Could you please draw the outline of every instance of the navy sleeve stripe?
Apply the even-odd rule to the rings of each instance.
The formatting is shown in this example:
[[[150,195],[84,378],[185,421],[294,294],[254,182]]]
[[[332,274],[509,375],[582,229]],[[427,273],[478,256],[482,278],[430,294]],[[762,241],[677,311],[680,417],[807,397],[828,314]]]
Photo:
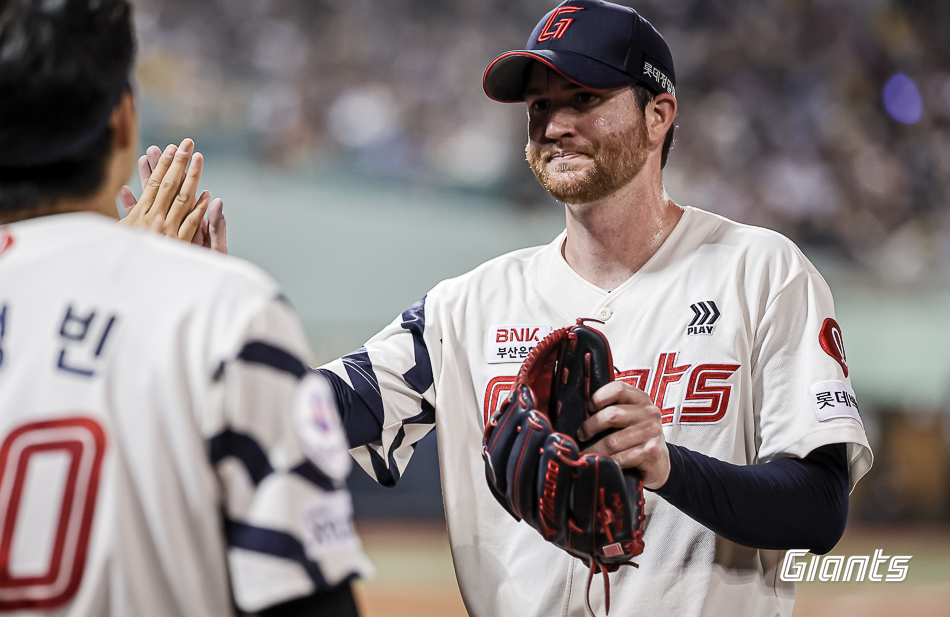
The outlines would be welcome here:
[[[430,424],[434,425],[436,421],[435,414],[435,409],[427,400],[423,399],[421,404],[422,410],[419,414],[403,421],[403,424]]]
[[[209,439],[210,458],[212,465],[216,465],[225,458],[230,457],[236,458],[243,464],[256,486],[274,471],[265,452],[255,439],[246,434],[236,432],[231,429],[227,429]]]
[[[304,568],[318,589],[326,589],[330,588],[317,565],[307,558],[303,545],[295,538],[287,533],[241,523],[225,518],[225,533],[229,546],[281,558],[295,562]]]
[[[377,378],[367,351],[364,347],[344,357],[343,362],[354,391],[368,411],[372,414],[379,426],[383,426],[385,416],[383,402]]]
[[[306,461],[295,467],[290,470],[290,472],[303,478],[322,489],[329,492],[336,490],[333,480],[317,468],[313,463]]]
[[[389,464],[388,468],[386,460],[382,457],[373,449],[369,448],[368,450],[376,479],[382,486],[393,487],[400,478],[400,473],[392,456],[388,456]],[[404,432],[401,427],[393,443],[401,443],[404,437]]]
[[[378,380],[366,353],[364,348],[345,356],[341,359],[347,370],[348,374],[352,372],[361,377],[377,396],[381,396],[381,391],[378,384]]]
[[[411,333],[414,351],[415,366],[402,375],[406,381],[417,393],[422,394],[428,390],[433,384],[433,376],[430,357],[423,336],[425,328],[425,318],[424,313],[426,297],[425,296],[402,314],[402,328]]]
[[[350,448],[380,442],[382,438],[382,420],[375,415],[353,388],[348,385],[343,379],[331,371],[323,369],[317,369],[327,380],[333,389],[336,403]]]
[[[252,341],[247,343],[238,355],[238,359],[249,363],[265,365],[280,371],[291,374],[300,379],[307,373],[308,367],[294,355],[276,346],[260,341]]]

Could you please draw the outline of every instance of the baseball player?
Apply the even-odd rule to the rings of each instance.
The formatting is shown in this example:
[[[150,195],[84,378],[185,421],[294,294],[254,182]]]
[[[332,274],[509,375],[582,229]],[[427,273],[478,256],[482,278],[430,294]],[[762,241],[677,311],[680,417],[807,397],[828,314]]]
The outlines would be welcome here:
[[[515,251],[438,285],[361,348],[321,369],[332,381],[354,456],[380,482],[390,486],[403,474],[416,442],[435,427],[438,432],[443,494],[455,566],[466,607],[474,617],[584,615],[588,568],[503,511],[487,489],[481,447],[486,420],[504,399],[524,358],[547,333],[584,317],[596,318],[610,343],[619,379],[594,393],[595,412],[577,435],[584,440],[611,428],[618,431],[590,447],[641,473],[646,488],[645,549],[636,564],[610,575],[611,606],[621,615],[791,615],[795,588],[779,577],[784,550],[797,547],[824,553],[835,545],[845,526],[849,491],[872,465],[829,289],[813,265],[783,236],[670,201],[661,182],[678,105],[672,54],[660,34],[633,9],[595,0],[568,0],[540,19],[525,48],[504,53],[490,63],[484,75],[484,90],[495,101],[526,103],[528,115],[527,159],[541,184],[565,206],[566,230],[547,245]],[[595,585],[590,594],[595,613],[604,614],[604,594]]]
[[[137,136],[135,107],[128,83],[134,47],[129,7],[125,0],[0,0],[0,614],[28,615],[165,617],[170,615],[357,616],[350,580],[370,570],[352,526],[352,504],[343,482],[351,464],[328,384],[306,368],[309,352],[300,324],[272,279],[249,264],[116,223],[115,195],[134,167]],[[164,151],[128,220],[190,241],[209,202],[195,195],[202,162],[189,139]]]

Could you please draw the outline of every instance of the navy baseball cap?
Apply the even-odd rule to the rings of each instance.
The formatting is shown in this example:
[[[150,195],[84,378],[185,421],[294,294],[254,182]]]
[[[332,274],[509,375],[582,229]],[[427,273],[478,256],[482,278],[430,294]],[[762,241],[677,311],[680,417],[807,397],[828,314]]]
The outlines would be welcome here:
[[[656,93],[667,92],[675,97],[675,76],[671,52],[665,40],[651,24],[631,8],[599,0],[567,0],[546,15],[536,26],[523,50],[509,51],[495,58],[486,69],[482,86],[489,97],[499,102],[522,102],[528,69],[532,61],[541,62],[571,81],[588,88],[606,90],[641,84]]]

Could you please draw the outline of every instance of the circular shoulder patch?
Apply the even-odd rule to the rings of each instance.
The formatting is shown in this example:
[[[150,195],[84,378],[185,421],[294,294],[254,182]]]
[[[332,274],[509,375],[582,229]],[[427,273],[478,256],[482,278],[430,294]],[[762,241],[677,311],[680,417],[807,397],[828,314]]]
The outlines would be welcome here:
[[[305,453],[311,462],[321,471],[334,480],[344,480],[351,470],[352,461],[348,451],[348,444],[341,425],[333,395],[329,386],[320,375],[310,372],[302,379],[298,388],[294,404],[294,424]]]

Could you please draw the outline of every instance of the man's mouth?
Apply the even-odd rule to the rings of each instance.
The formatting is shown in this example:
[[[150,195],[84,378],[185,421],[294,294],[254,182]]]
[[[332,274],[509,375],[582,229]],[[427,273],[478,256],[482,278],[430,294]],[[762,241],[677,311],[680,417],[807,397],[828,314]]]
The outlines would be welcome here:
[[[587,153],[579,151],[556,151],[550,152],[544,154],[543,158],[545,162],[553,162],[558,163],[569,162],[584,157],[590,157]]]

